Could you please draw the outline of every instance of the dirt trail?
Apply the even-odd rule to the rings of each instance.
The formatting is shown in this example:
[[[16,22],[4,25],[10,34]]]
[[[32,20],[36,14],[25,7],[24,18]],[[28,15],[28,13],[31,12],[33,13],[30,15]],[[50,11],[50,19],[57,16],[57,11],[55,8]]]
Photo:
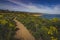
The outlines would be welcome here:
[[[22,40],[35,40],[35,39],[27,29],[22,23],[15,19],[13,20],[15,21],[17,26],[16,27],[20,29],[16,32],[15,38],[16,36],[19,40],[19,38]]]

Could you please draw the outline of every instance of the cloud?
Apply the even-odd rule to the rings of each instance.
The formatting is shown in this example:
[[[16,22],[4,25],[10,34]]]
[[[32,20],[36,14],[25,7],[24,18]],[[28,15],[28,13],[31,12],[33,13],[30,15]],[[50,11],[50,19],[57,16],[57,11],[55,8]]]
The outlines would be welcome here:
[[[11,6],[7,9],[18,11],[21,11],[32,12],[44,13],[53,14],[60,14],[60,5],[54,5],[50,7],[46,5],[47,6],[43,5],[39,4],[40,5],[35,5],[32,3],[27,4],[19,1],[18,3],[18,0],[8,0],[8,1],[18,5],[20,6],[16,6],[8,5]],[[8,7],[8,6],[7,5],[7,7]]]

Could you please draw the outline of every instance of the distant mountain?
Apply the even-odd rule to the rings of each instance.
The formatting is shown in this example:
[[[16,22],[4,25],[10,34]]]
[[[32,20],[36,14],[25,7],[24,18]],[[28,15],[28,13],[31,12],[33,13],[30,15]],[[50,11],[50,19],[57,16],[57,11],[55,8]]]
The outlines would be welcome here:
[[[5,10],[0,9],[0,13],[13,13],[11,12],[16,13],[22,13],[31,15],[38,16],[45,18],[51,19],[52,18],[60,18],[60,14],[48,14],[42,13],[38,13],[26,12],[15,11]]]

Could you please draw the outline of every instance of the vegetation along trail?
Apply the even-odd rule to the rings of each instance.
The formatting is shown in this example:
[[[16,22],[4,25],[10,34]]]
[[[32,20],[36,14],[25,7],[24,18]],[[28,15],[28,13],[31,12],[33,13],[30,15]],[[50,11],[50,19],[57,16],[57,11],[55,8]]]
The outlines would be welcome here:
[[[16,32],[16,33],[15,37],[19,39],[20,38],[22,40],[35,40],[35,39],[32,35],[22,23],[15,19],[13,20],[15,21],[17,26],[16,27],[20,29]]]

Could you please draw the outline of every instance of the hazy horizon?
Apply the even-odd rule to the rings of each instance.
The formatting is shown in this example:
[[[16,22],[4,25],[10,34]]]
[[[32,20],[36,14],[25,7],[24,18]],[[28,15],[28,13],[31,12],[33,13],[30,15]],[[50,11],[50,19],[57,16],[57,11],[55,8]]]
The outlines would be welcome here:
[[[13,11],[17,11],[30,12],[42,13],[53,14],[60,14],[60,0],[0,0],[0,9],[7,9]]]

